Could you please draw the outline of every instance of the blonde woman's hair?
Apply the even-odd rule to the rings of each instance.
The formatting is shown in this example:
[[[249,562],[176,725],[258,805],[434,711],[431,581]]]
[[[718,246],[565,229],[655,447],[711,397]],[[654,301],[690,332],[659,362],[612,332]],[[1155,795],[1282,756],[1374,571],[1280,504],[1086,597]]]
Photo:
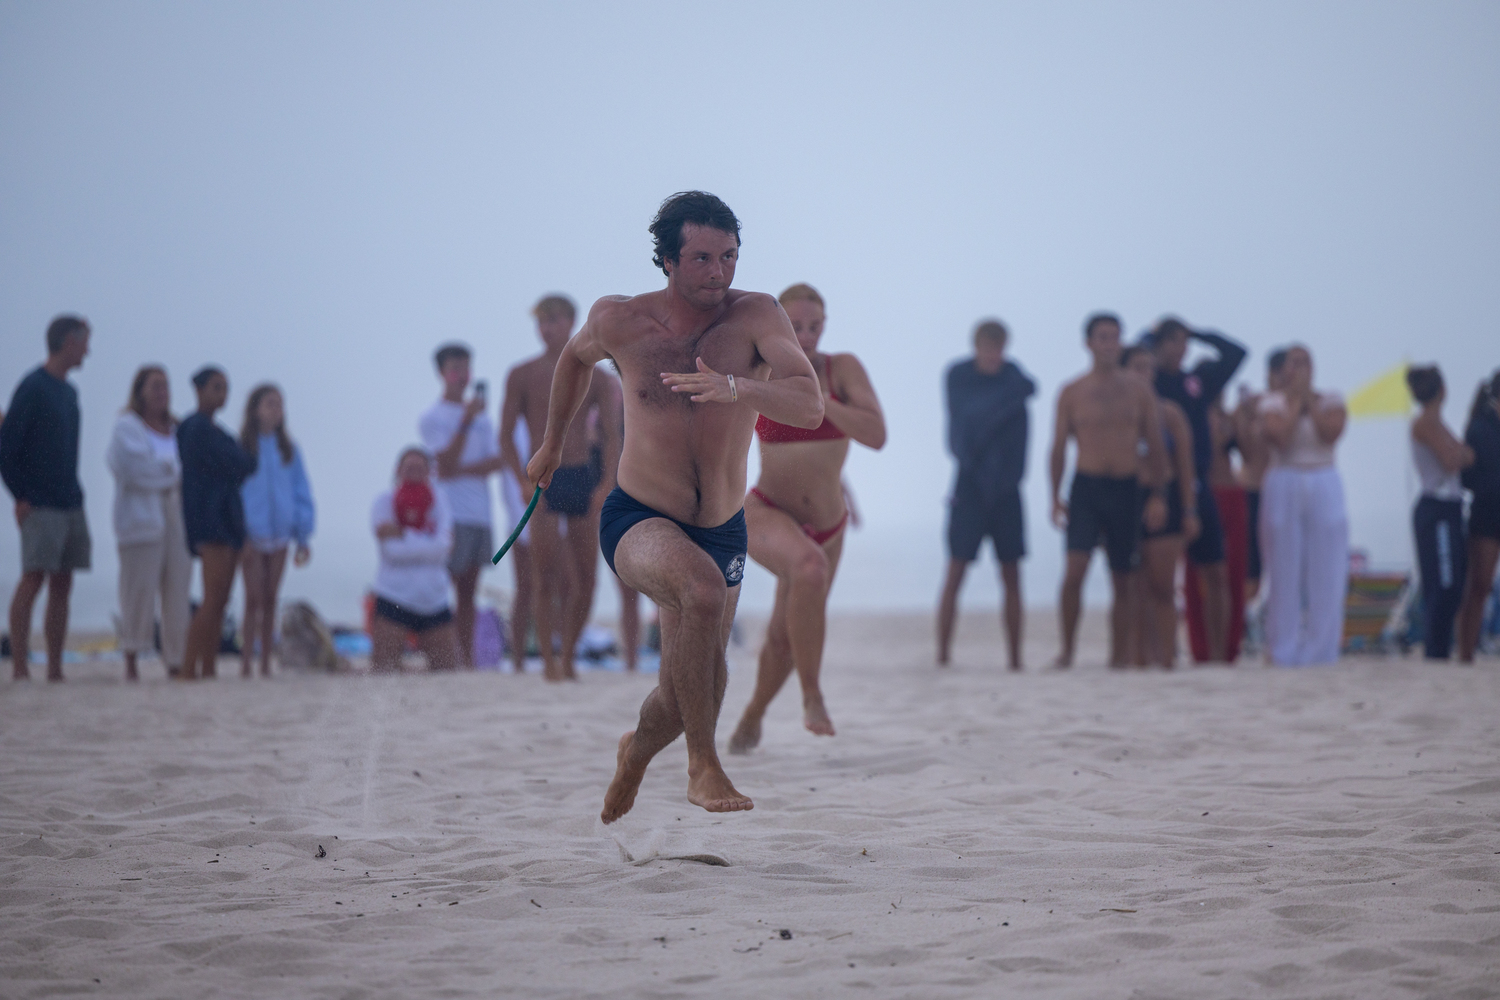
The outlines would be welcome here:
[[[826,313],[826,305],[820,293],[812,286],[806,283],[797,283],[790,286],[781,293],[778,300],[784,308],[792,302],[803,301],[813,302]]]

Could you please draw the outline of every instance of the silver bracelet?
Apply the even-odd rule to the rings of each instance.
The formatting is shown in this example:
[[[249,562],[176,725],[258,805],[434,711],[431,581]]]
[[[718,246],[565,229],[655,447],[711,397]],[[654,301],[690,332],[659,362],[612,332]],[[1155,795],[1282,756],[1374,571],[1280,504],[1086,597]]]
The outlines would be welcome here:
[[[731,394],[731,403],[737,402],[737,392],[734,375],[730,372],[727,376],[729,386]]]

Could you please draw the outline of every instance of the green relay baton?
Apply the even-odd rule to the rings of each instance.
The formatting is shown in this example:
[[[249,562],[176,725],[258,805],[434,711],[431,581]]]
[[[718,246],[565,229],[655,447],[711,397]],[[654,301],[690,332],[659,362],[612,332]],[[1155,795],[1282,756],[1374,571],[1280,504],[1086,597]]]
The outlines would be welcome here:
[[[517,526],[492,559],[492,564],[497,565],[518,539],[528,522],[543,492],[542,488],[539,484],[535,489],[533,496]]]

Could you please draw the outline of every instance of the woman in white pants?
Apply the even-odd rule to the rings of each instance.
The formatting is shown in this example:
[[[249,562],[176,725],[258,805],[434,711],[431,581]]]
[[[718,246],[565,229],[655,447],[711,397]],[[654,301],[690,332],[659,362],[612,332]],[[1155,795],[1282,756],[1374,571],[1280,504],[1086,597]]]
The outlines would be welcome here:
[[[1288,348],[1278,376],[1279,390],[1266,393],[1260,404],[1262,422],[1271,451],[1270,465],[1263,482],[1259,515],[1264,578],[1270,593],[1266,602],[1265,637],[1269,662],[1291,666],[1332,663],[1339,657],[1348,579],[1348,524],[1342,482],[1334,463],[1334,447],[1344,430],[1347,414],[1340,394],[1312,389],[1312,360],[1308,348],[1298,345]]]
[[[157,365],[142,366],[133,379],[127,407],[118,417],[107,453],[107,463],[116,481],[113,521],[119,552],[120,647],[125,654],[126,680],[138,680],[137,654],[153,648],[157,606],[160,601],[161,653],[170,675],[183,665],[188,622],[191,557],[187,548],[180,491],[181,469],[175,434],[176,421],[170,414],[170,389],[166,371]]]

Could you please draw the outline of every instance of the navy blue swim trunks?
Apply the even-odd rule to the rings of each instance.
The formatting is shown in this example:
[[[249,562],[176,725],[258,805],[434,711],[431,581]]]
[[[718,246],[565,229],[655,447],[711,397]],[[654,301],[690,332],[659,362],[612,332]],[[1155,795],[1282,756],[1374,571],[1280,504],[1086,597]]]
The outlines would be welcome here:
[[[677,521],[639,502],[616,486],[604,501],[600,519],[600,546],[610,570],[615,572],[615,553],[620,540],[629,529],[642,521],[653,518],[665,519],[678,526],[692,541],[712,558],[723,574],[726,584],[731,587],[739,585],[743,577],[748,546],[748,536],[743,508],[718,527],[703,528]]]

